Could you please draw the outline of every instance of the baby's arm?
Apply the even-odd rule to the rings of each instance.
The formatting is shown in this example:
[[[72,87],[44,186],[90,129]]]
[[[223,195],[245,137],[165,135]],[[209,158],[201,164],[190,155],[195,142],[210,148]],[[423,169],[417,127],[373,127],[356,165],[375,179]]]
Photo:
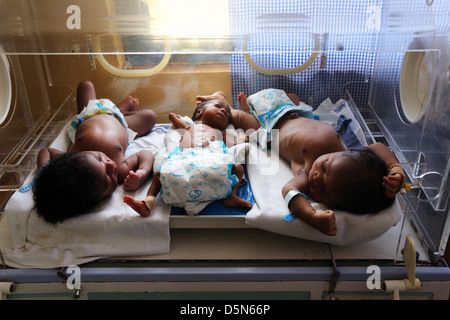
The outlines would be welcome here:
[[[378,142],[368,146],[368,148],[380,157],[385,163],[388,170],[388,175],[383,178],[383,186],[385,189],[387,197],[393,198],[400,190],[404,186],[406,178],[405,174],[401,166],[399,165],[398,160],[393,152],[387,148],[384,144]]]
[[[120,171],[126,173],[126,175],[123,181],[124,186],[124,190],[129,191],[134,191],[150,176],[153,165],[154,158],[152,153],[148,150],[143,150],[131,156],[125,160]]]
[[[210,95],[199,95],[196,97],[197,103],[197,105],[205,101],[218,99],[223,101],[227,102],[225,93],[221,91],[217,91]]]
[[[252,204],[249,202],[237,196],[237,192],[241,184],[244,174],[244,169],[242,165],[240,164],[233,164],[232,170],[232,174],[233,174],[238,178],[238,182],[232,187],[232,191],[230,195],[225,199],[223,200],[223,204],[227,207],[244,207],[251,208]]]
[[[54,158],[55,158],[60,155],[64,153],[63,152],[53,148],[44,148],[39,151],[37,161],[37,167],[39,168]]]
[[[291,191],[299,191],[300,193],[293,197],[291,201],[288,204],[289,209],[294,215],[321,232],[332,237],[337,234],[337,229],[335,215],[331,209],[324,212],[317,212],[311,205],[308,199],[304,196],[304,192],[309,189],[309,185],[306,173],[302,173],[291,180],[283,187],[282,192],[283,198],[286,199],[286,195]]]
[[[189,130],[190,128],[190,126],[183,120],[181,116],[174,113],[169,113],[169,119],[177,129],[182,129]]]

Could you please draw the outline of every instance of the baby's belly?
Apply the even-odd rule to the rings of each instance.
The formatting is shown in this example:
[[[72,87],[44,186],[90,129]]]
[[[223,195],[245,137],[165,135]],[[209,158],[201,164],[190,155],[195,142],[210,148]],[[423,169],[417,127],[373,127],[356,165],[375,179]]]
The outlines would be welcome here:
[[[80,151],[101,151],[111,158],[115,157],[119,153],[124,153],[128,144],[128,137],[126,129],[122,126],[120,122],[112,116],[106,115],[97,115],[85,121],[77,130],[75,143],[76,145],[76,149]]]
[[[285,125],[282,126],[279,132],[279,150],[281,155],[287,160],[291,162],[295,162],[300,165],[304,165],[307,161],[313,161],[322,154],[346,150],[342,144],[338,135],[333,127],[325,123],[315,120],[304,118],[298,118],[298,119],[286,121]]]

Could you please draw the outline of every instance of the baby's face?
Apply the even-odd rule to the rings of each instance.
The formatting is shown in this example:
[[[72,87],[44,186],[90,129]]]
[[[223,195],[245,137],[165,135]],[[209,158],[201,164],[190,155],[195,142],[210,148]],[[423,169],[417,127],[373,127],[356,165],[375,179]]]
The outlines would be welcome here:
[[[220,130],[224,130],[228,125],[231,119],[231,112],[230,107],[225,101],[221,100],[210,100],[203,108],[201,112],[201,119],[202,123],[206,124],[212,127]]]
[[[308,174],[308,179],[310,187],[310,193],[313,200],[324,204],[331,208],[336,207],[340,204],[340,195],[347,190],[346,180],[348,179],[348,175],[353,173],[349,159],[343,155],[343,152],[336,152],[323,155],[316,159],[311,168]]]
[[[103,153],[99,151],[87,151],[83,152],[88,160],[96,176],[97,188],[99,195],[99,200],[103,199],[112,194],[116,189],[118,184],[117,173],[117,166],[115,162],[108,157]]]

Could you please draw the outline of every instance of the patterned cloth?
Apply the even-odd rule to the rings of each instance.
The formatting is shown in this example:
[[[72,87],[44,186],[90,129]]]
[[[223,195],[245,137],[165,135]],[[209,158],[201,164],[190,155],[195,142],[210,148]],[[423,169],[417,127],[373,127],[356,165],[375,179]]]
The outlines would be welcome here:
[[[159,170],[161,174],[161,196],[166,204],[170,204],[184,208],[187,202],[202,202],[226,198],[231,192],[232,187],[238,182],[237,177],[231,173],[233,162],[233,156],[229,154],[223,141],[211,141],[208,147],[204,148],[199,147],[195,148],[182,149],[176,148],[169,156],[166,162],[162,164]]]
[[[258,120],[262,128],[270,132],[270,131],[279,119],[289,111],[297,111],[301,116],[313,119],[315,119],[311,107],[303,103],[297,106],[292,102],[283,90],[273,89],[265,89],[254,94],[248,97],[248,103],[252,113]]]

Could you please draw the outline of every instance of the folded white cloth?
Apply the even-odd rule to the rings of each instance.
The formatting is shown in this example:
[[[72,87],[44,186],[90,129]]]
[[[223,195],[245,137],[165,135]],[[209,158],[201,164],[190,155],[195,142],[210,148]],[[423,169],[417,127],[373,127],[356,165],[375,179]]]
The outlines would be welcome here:
[[[97,205],[91,212],[84,215],[69,219],[55,226],[49,225],[39,218],[35,212],[32,191],[24,193],[16,192],[9,201],[5,209],[15,248],[10,248],[3,251],[6,264],[12,267],[26,268],[30,267],[41,268],[51,268],[72,265],[77,265],[105,257],[134,256],[165,253],[169,251],[170,241],[169,225],[170,207],[159,201],[150,217],[142,218],[127,205],[123,203],[123,198],[127,193],[138,199],[144,199],[150,184],[150,180],[133,193],[125,192],[121,184],[110,198]],[[139,138],[129,146],[126,157],[145,147],[155,152],[162,147],[165,132],[156,130],[146,136]],[[60,134],[51,146],[57,149],[66,151],[70,143],[65,129]],[[31,182],[35,174],[31,174],[25,183]]]

